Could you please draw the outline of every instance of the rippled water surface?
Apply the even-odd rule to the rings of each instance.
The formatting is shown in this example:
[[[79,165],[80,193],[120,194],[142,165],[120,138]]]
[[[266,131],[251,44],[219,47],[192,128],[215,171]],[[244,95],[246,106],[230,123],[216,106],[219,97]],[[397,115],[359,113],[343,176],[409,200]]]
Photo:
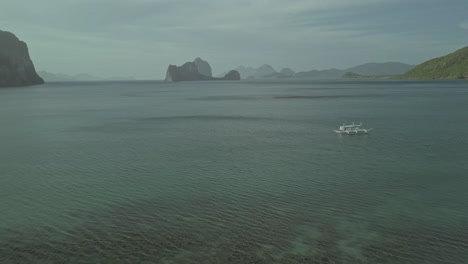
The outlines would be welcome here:
[[[468,263],[468,102],[468,82],[365,81],[343,81],[223,82],[173,83],[151,82],[78,83],[54,83],[33,87],[0,89],[0,263],[425,263]],[[333,132],[342,122],[359,121],[374,129],[372,135],[340,136]]]

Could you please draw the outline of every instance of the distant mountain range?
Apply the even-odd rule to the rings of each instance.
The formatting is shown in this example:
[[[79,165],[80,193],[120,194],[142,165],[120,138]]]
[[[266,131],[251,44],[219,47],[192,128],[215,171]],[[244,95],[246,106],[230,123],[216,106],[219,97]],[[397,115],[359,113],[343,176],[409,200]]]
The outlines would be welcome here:
[[[238,71],[242,79],[262,78],[265,76],[267,76],[278,72],[271,66],[267,64],[263,64],[257,68],[241,66],[240,66],[234,69]],[[219,77],[224,76],[227,72],[220,74]]]
[[[415,65],[411,65],[398,62],[386,62],[382,63],[368,63],[360,65],[346,69],[346,72],[350,72],[361,75],[368,76],[386,76],[403,74],[415,67]]]
[[[269,78],[289,78],[294,76],[295,74],[295,72],[289,68],[284,68],[279,71],[281,72],[275,72],[264,76],[264,77]]]
[[[329,79],[342,78],[347,72],[352,73],[363,77],[368,76],[390,76],[403,74],[415,66],[397,62],[386,62],[384,63],[368,63],[356,66],[346,69],[335,69],[315,70],[300,72],[295,72],[289,68],[284,68],[278,72],[271,66],[267,64],[265,64],[257,68],[240,66],[235,69],[240,73],[242,79],[276,78],[304,78]]]
[[[341,76],[347,72],[347,70],[333,69],[328,69],[326,70],[314,70],[303,72],[299,72],[294,75],[295,78],[313,78],[328,79],[341,78]]]
[[[60,73],[53,73],[46,71],[38,71],[39,76],[40,76],[47,82],[63,82],[86,81],[98,81],[121,80],[132,80],[136,79],[134,77],[126,76],[113,76],[106,78],[96,76],[85,73],[71,75]]]
[[[468,79],[468,46],[447,55],[427,61],[415,67],[406,73],[398,77],[402,79]]]

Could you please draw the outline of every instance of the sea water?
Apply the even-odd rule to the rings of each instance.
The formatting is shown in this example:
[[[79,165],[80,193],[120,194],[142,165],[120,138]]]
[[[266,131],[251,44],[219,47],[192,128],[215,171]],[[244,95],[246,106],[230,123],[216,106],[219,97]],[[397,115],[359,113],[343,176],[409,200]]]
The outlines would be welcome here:
[[[114,82],[50,83],[42,86],[0,89],[0,263],[426,263],[468,263],[468,82],[461,81],[323,80],[325,81],[284,80],[280,81],[204,82],[167,83],[154,81]],[[350,136],[337,134],[332,130],[352,121],[374,128],[369,135]]]

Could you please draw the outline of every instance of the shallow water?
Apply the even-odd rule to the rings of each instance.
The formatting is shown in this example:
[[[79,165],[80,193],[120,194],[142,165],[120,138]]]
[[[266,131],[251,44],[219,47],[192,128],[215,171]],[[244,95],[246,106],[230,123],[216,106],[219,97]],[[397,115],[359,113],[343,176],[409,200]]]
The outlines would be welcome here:
[[[337,80],[331,81],[230,82],[167,83],[157,82],[121,82],[53,83],[35,87],[0,89],[0,263],[427,263],[468,263],[468,134],[463,132],[468,128],[468,83],[461,81],[439,81]],[[368,127],[374,127],[373,134],[360,136],[341,136],[333,132],[342,122],[361,121]]]

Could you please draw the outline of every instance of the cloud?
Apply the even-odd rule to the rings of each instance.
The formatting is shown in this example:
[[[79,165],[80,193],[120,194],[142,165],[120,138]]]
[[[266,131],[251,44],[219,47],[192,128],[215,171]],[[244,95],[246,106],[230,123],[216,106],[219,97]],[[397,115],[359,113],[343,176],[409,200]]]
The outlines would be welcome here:
[[[463,29],[464,29],[468,30],[468,22],[463,22],[458,25]]]
[[[45,3],[41,1],[23,0],[2,4],[0,11],[0,29],[12,31],[28,43],[34,60],[38,69],[71,73],[87,71],[94,74],[113,75],[132,75],[148,78],[161,78],[168,64],[180,64],[199,56],[211,62],[215,73],[230,69],[242,64],[254,66],[269,63],[276,68],[291,67],[297,70],[304,70],[350,66],[371,61],[399,60],[403,62],[417,63],[430,58],[429,54],[434,52],[443,53],[468,41],[467,37],[452,28],[465,19],[467,0],[450,0],[451,6],[438,0],[335,0],[321,1],[299,0],[197,0],[50,0]],[[431,44],[423,49],[419,48],[422,42]]]

